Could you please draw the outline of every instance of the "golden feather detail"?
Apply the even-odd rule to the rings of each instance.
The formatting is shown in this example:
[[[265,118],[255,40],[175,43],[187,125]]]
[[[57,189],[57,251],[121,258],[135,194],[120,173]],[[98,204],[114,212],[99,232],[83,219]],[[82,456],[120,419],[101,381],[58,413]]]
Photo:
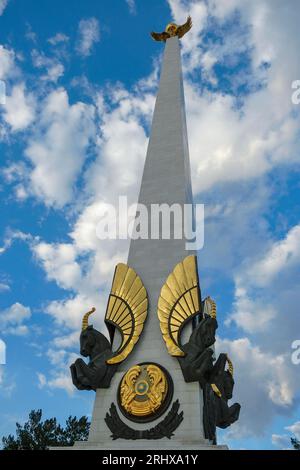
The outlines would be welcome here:
[[[199,313],[201,308],[200,303],[200,294],[197,267],[197,261],[196,256],[190,255],[181,262],[177,264],[167,279],[161,290],[158,302],[158,315],[161,330],[168,352],[173,356],[186,356],[180,345],[180,336],[181,330],[185,323],[198,313]]]
[[[115,328],[117,328],[122,337],[121,345],[111,358],[107,360],[107,364],[116,364],[126,359],[139,339],[142,332],[147,315],[148,309],[148,300],[146,290],[140,278],[133,269],[123,263],[119,263],[116,267],[106,311],[105,322],[110,333],[111,339],[113,338]]]

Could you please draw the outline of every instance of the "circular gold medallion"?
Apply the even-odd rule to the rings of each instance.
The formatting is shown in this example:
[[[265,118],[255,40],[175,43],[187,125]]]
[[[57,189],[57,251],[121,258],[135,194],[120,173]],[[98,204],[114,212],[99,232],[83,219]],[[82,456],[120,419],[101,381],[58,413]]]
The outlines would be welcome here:
[[[127,418],[137,422],[147,422],[155,419],[163,413],[168,406],[172,398],[173,392],[173,385],[172,380],[168,372],[160,365],[152,363],[143,363],[131,367],[123,377],[119,386],[118,399],[119,405],[122,412]]]

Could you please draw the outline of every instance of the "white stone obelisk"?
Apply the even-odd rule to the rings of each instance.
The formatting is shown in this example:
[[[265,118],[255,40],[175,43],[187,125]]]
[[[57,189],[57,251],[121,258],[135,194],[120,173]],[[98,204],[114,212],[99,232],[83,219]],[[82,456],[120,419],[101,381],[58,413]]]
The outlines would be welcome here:
[[[223,448],[221,446],[212,446],[204,439],[203,424],[203,397],[198,382],[190,383],[185,382],[177,359],[169,355],[161,333],[157,313],[157,304],[160,291],[167,277],[176,265],[192,252],[187,250],[185,238],[177,239],[162,239],[159,235],[159,239],[141,239],[131,240],[127,264],[134,269],[141,278],[148,293],[149,301],[148,317],[142,334],[139,341],[130,355],[119,367],[112,380],[110,389],[97,389],[89,438],[86,443],[75,443],[76,448],[97,449],[198,449]],[[153,204],[178,204],[182,205],[192,203],[192,195],[185,108],[179,38],[175,36],[168,39],[165,48],[159,88],[154,113],[151,132],[138,202],[149,207]],[[175,432],[171,440],[165,438],[158,440],[138,440],[132,441],[124,439],[111,440],[111,433],[104,420],[112,402],[116,403],[119,384],[125,372],[134,365],[143,362],[153,362],[158,363],[168,370],[174,382],[174,400],[178,399],[185,417]],[[122,416],[123,422],[135,429],[148,429],[155,426],[165,415],[150,423],[141,424],[134,423]]]

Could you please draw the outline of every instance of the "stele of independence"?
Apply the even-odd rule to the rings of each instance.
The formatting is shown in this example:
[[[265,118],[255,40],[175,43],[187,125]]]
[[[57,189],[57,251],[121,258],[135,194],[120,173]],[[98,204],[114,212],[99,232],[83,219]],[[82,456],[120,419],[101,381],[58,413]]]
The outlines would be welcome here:
[[[209,295],[202,299],[196,251],[186,250],[186,239],[156,237],[156,239],[131,238],[127,264],[120,263],[115,266],[104,319],[108,332],[107,337],[92,327],[92,320],[95,308],[83,315],[80,339],[80,354],[89,361],[79,358],[71,365],[72,382],[78,390],[96,392],[89,438],[84,442],[76,442],[73,449],[180,449],[211,450],[228,448],[217,444],[216,428],[226,428],[239,419],[240,407],[239,403],[229,404],[234,389],[233,364],[225,352],[215,357],[214,346],[218,325],[216,304]],[[153,40],[165,42],[165,47],[159,87],[141,184],[138,203],[150,208],[152,204],[184,205],[193,204],[180,50],[180,41],[193,25],[189,16],[185,24],[179,26],[171,22],[162,33],[151,33]]]

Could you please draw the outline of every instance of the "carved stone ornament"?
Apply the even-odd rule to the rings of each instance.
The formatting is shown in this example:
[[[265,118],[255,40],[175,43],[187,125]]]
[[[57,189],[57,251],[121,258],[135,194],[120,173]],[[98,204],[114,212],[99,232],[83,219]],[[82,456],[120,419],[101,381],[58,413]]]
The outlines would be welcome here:
[[[155,426],[147,430],[137,430],[130,427],[122,421],[117,411],[116,405],[112,403],[108,414],[106,414],[105,421],[107,425],[112,433],[111,437],[114,440],[121,438],[131,440],[144,439],[155,440],[165,438],[171,439],[175,431],[183,420],[183,411],[179,412],[180,405],[177,399],[173,404],[169,412],[165,418]]]

